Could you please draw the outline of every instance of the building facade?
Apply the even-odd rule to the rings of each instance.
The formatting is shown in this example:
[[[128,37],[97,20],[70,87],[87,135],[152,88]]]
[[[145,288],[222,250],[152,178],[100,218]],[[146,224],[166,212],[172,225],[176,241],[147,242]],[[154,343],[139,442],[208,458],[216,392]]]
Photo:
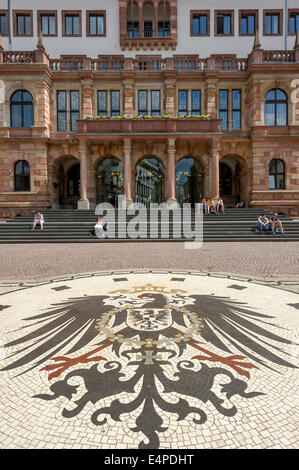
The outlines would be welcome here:
[[[47,1],[0,0],[0,218],[45,208],[64,208],[93,209],[99,201],[117,204],[117,196],[124,194],[128,202],[159,203],[164,201],[195,204],[204,198],[215,198],[221,195],[226,202],[245,201],[251,206],[274,208],[290,214],[299,214],[299,10],[297,0],[266,0],[261,9],[258,0],[248,2],[237,0],[212,0],[208,2],[193,0],[86,0],[83,8],[80,0],[59,2],[52,0],[50,7]]]

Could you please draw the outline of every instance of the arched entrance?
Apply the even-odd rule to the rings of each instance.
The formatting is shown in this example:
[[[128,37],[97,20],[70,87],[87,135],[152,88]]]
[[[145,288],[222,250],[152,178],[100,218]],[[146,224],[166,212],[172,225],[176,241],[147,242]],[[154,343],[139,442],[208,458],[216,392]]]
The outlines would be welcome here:
[[[222,157],[219,166],[219,195],[224,199],[225,203],[232,203],[244,201],[248,201],[248,173],[246,170],[246,163],[243,158],[237,155],[229,155]]]
[[[52,184],[51,191],[52,209],[76,209],[80,195],[80,163],[74,156],[63,156],[54,161],[52,172]]]
[[[135,189],[135,202],[141,203],[145,205],[149,208],[151,203],[161,204],[164,200],[164,168],[161,162],[157,159],[153,157],[143,158],[136,166]]]
[[[179,205],[181,206],[185,203],[189,203],[193,206],[201,201],[204,196],[204,186],[203,167],[201,163],[196,159],[191,157],[187,157],[182,159],[177,163],[176,168],[176,198]]]
[[[121,161],[116,158],[111,157],[105,158],[98,163],[96,170],[96,202],[97,204],[105,202],[111,204],[116,208],[118,204],[118,196],[123,195],[124,193],[124,185],[123,166]]]

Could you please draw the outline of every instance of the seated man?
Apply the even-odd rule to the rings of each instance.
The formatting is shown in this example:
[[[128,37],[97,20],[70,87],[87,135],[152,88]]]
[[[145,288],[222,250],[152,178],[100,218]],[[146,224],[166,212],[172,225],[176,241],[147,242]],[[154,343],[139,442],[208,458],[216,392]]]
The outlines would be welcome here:
[[[278,231],[280,230],[282,236],[286,236],[285,235],[281,221],[279,220],[278,213],[274,213],[274,215],[270,217],[270,222],[273,235],[275,236]]]
[[[35,213],[35,218],[32,225],[32,231],[34,231],[37,224],[39,224],[40,228],[40,230],[43,230],[44,228],[44,218],[43,214],[39,211]]]
[[[257,229],[260,231],[266,231],[270,229],[270,223],[268,219],[265,214],[262,214],[258,219],[257,225]]]
[[[211,199],[210,198],[207,202],[208,209],[208,213],[211,214],[216,214],[215,205],[214,201]]]
[[[219,195],[216,205],[216,212],[219,213],[224,213],[224,203],[221,197]]]

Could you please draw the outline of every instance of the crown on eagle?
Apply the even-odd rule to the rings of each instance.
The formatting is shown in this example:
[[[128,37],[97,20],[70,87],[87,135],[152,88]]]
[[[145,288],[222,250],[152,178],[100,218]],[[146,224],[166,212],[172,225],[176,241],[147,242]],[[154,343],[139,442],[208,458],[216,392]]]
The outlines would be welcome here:
[[[110,294],[123,293],[130,293],[134,294],[135,293],[147,292],[166,293],[186,293],[186,291],[179,289],[167,289],[167,286],[153,286],[152,284],[148,284],[144,286],[133,286],[132,288],[128,289],[122,289],[110,292],[112,293]]]

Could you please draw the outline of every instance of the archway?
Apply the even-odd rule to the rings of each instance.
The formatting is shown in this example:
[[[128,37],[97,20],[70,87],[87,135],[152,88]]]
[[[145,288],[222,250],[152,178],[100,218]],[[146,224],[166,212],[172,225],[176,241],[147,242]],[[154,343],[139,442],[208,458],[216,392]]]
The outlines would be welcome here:
[[[135,186],[135,202],[141,203],[145,205],[149,208],[151,203],[155,203],[159,204],[164,201],[164,168],[161,162],[157,159],[153,157],[147,157],[140,160],[136,167]]]
[[[176,166],[176,198],[179,205],[181,206],[185,203],[189,203],[193,206],[201,201],[204,196],[204,186],[203,167],[201,163],[196,159],[191,157],[185,157],[178,162]]]
[[[243,158],[237,155],[228,155],[221,158],[219,166],[219,194],[223,199],[226,204],[230,203],[229,204],[248,200],[248,173],[246,170],[246,163]]]
[[[55,160],[52,169],[52,184],[51,191],[52,209],[76,209],[80,195],[80,164],[77,158],[70,156],[62,156]]]
[[[97,204],[105,202],[111,204],[116,208],[118,204],[118,196],[123,195],[124,193],[124,185],[123,166],[121,161],[116,158],[111,157],[107,157],[100,161],[97,166],[96,171],[96,202]]]

